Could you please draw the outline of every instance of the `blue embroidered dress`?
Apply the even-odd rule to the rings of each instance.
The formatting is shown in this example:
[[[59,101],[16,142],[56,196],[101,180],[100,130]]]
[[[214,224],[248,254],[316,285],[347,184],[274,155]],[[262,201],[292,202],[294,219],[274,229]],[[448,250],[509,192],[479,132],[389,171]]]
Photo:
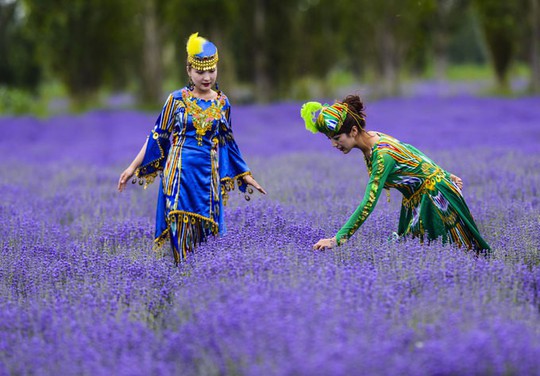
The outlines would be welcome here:
[[[188,251],[192,251],[196,245],[206,240],[209,234],[224,234],[223,208],[228,196],[228,192],[234,188],[235,179],[241,192],[246,192],[246,185],[241,178],[246,175],[251,174],[233,137],[230,118],[230,103],[224,93],[220,92],[215,100],[205,100],[194,97],[188,88],[184,88],[169,95],[163,108],[149,137],[144,159],[136,173],[137,177],[146,180],[146,185],[151,183],[160,172],[161,179],[157,203],[155,243],[159,248],[169,237],[176,264],[186,256]]]

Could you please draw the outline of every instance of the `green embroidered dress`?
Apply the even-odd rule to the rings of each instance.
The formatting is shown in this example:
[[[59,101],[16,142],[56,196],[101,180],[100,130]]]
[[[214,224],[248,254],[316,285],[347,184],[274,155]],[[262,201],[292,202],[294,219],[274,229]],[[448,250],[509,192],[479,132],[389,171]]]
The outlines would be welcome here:
[[[337,243],[341,244],[353,235],[371,213],[383,189],[395,188],[403,194],[398,230],[398,235],[405,236],[419,237],[421,241],[442,238],[443,243],[449,242],[475,250],[490,250],[489,246],[481,236],[459,188],[450,180],[450,174],[442,169],[420,151],[413,147],[385,134],[379,133],[380,139],[373,147],[370,160],[365,159],[370,177],[363,200],[347,222],[338,232],[336,236]]]

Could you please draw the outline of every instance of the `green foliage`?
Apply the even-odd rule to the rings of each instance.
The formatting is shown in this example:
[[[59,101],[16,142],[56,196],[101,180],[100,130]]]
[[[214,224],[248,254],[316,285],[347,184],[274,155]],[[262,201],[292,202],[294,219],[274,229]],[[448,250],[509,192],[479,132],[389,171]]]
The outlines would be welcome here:
[[[459,65],[466,64],[477,64],[481,65],[487,62],[486,50],[482,43],[481,34],[477,19],[469,8],[467,11],[460,11],[459,18],[461,22],[459,22],[451,36],[448,47],[448,55],[450,63]]]
[[[4,86],[0,86],[0,114],[20,115],[22,114],[31,113],[38,116],[44,116],[46,113],[46,107],[44,102],[34,94],[22,89],[10,88]]]
[[[505,83],[514,55],[527,56],[526,46],[528,23],[519,21],[527,18],[530,1],[476,0],[296,0],[282,1],[260,0],[187,0],[177,1],[155,0],[15,0],[0,3],[0,84],[37,91],[45,77],[63,83],[75,109],[84,109],[105,91],[134,90],[140,101],[153,106],[163,89],[173,90],[187,81],[185,70],[185,43],[191,33],[198,32],[217,44],[220,52],[219,83],[227,92],[242,91],[244,100],[266,101],[287,98],[331,97],[341,88],[349,88],[361,82],[373,86],[378,95],[398,94],[402,77],[422,77],[431,72],[441,78],[454,74],[451,66],[439,63],[483,65],[488,55],[500,82]],[[156,26],[148,28],[149,20]]]
[[[359,75],[375,74],[375,81],[380,87],[377,91],[382,95],[393,95],[398,93],[399,89],[400,72],[406,69],[421,70],[426,65],[427,53],[430,47],[429,32],[433,30],[433,25],[428,22],[432,17],[437,5],[432,1],[417,1],[411,0],[375,2],[367,0],[345,0],[338,3],[340,8],[340,22],[336,23],[340,30],[340,44],[344,46],[350,69]]]
[[[507,78],[507,73],[511,63],[517,50],[518,38],[522,31],[523,20],[527,16],[523,12],[527,5],[520,0],[513,1],[497,0],[474,0],[474,2],[489,52],[491,56],[495,72],[500,85],[503,88],[508,85]]]
[[[460,64],[450,66],[448,70],[448,79],[455,81],[465,81],[484,80],[488,80],[492,78],[493,74],[491,67],[486,64],[481,65],[477,64]]]
[[[25,24],[18,14],[17,3],[8,3],[4,4],[0,3],[0,84],[14,86],[30,90],[36,90],[42,75],[42,68],[35,52],[37,43],[35,39],[29,34]]]
[[[493,79],[493,68],[487,64],[476,64],[471,63],[467,64],[454,64],[449,67],[447,74],[448,80],[459,81],[466,81],[489,80]],[[510,71],[514,77],[526,78],[529,74],[529,68],[524,64],[515,64]]]
[[[136,45],[140,35],[135,32],[136,7],[129,0],[94,0],[90,2],[85,0],[23,0],[27,14],[29,27],[33,35],[39,36],[39,53],[43,58],[43,62],[67,87],[71,96],[78,100],[84,100],[94,94],[107,80],[126,80],[131,68],[130,52]]]

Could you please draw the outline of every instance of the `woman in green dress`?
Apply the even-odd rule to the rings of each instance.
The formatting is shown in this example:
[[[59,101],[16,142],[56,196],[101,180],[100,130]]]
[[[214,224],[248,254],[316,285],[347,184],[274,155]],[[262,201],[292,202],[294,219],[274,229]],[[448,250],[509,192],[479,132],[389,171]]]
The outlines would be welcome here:
[[[418,237],[422,242],[438,239],[484,253],[490,251],[490,247],[481,236],[461,193],[462,183],[461,179],[444,170],[419,150],[412,146],[380,132],[365,130],[365,119],[364,106],[359,96],[351,95],[332,105],[323,105],[317,102],[309,102],[303,105],[301,115],[306,124],[306,128],[313,133],[322,132],[331,140],[334,147],[346,154],[353,149],[360,149],[363,153],[370,178],[362,202],[334,237],[320,240],[314,245],[314,249],[332,248],[347,241],[365,221],[372,211],[383,189],[395,188],[403,194],[398,230],[399,237]]]

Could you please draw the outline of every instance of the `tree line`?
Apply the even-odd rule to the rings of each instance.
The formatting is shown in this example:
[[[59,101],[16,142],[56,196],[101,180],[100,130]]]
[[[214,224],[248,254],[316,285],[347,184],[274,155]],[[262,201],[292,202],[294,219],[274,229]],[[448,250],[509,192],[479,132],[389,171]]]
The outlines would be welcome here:
[[[540,93],[540,0],[287,0],[179,0],[0,0],[0,85],[36,90],[43,81],[51,78],[60,81],[74,100],[85,101],[104,87],[120,90],[135,88],[141,103],[158,103],[162,101],[164,84],[170,78],[185,79],[185,42],[190,34],[197,31],[218,45],[220,56],[220,82],[227,84],[245,85],[251,95],[250,100],[263,102],[290,97],[291,91],[300,80],[307,78],[322,79],[333,71],[348,72],[360,80],[369,78],[375,85],[378,96],[399,94],[403,74],[416,75],[433,68],[438,78],[444,78],[448,64],[467,62],[491,64],[499,87],[508,87],[508,73],[512,63],[519,62],[530,67],[530,91]]]

